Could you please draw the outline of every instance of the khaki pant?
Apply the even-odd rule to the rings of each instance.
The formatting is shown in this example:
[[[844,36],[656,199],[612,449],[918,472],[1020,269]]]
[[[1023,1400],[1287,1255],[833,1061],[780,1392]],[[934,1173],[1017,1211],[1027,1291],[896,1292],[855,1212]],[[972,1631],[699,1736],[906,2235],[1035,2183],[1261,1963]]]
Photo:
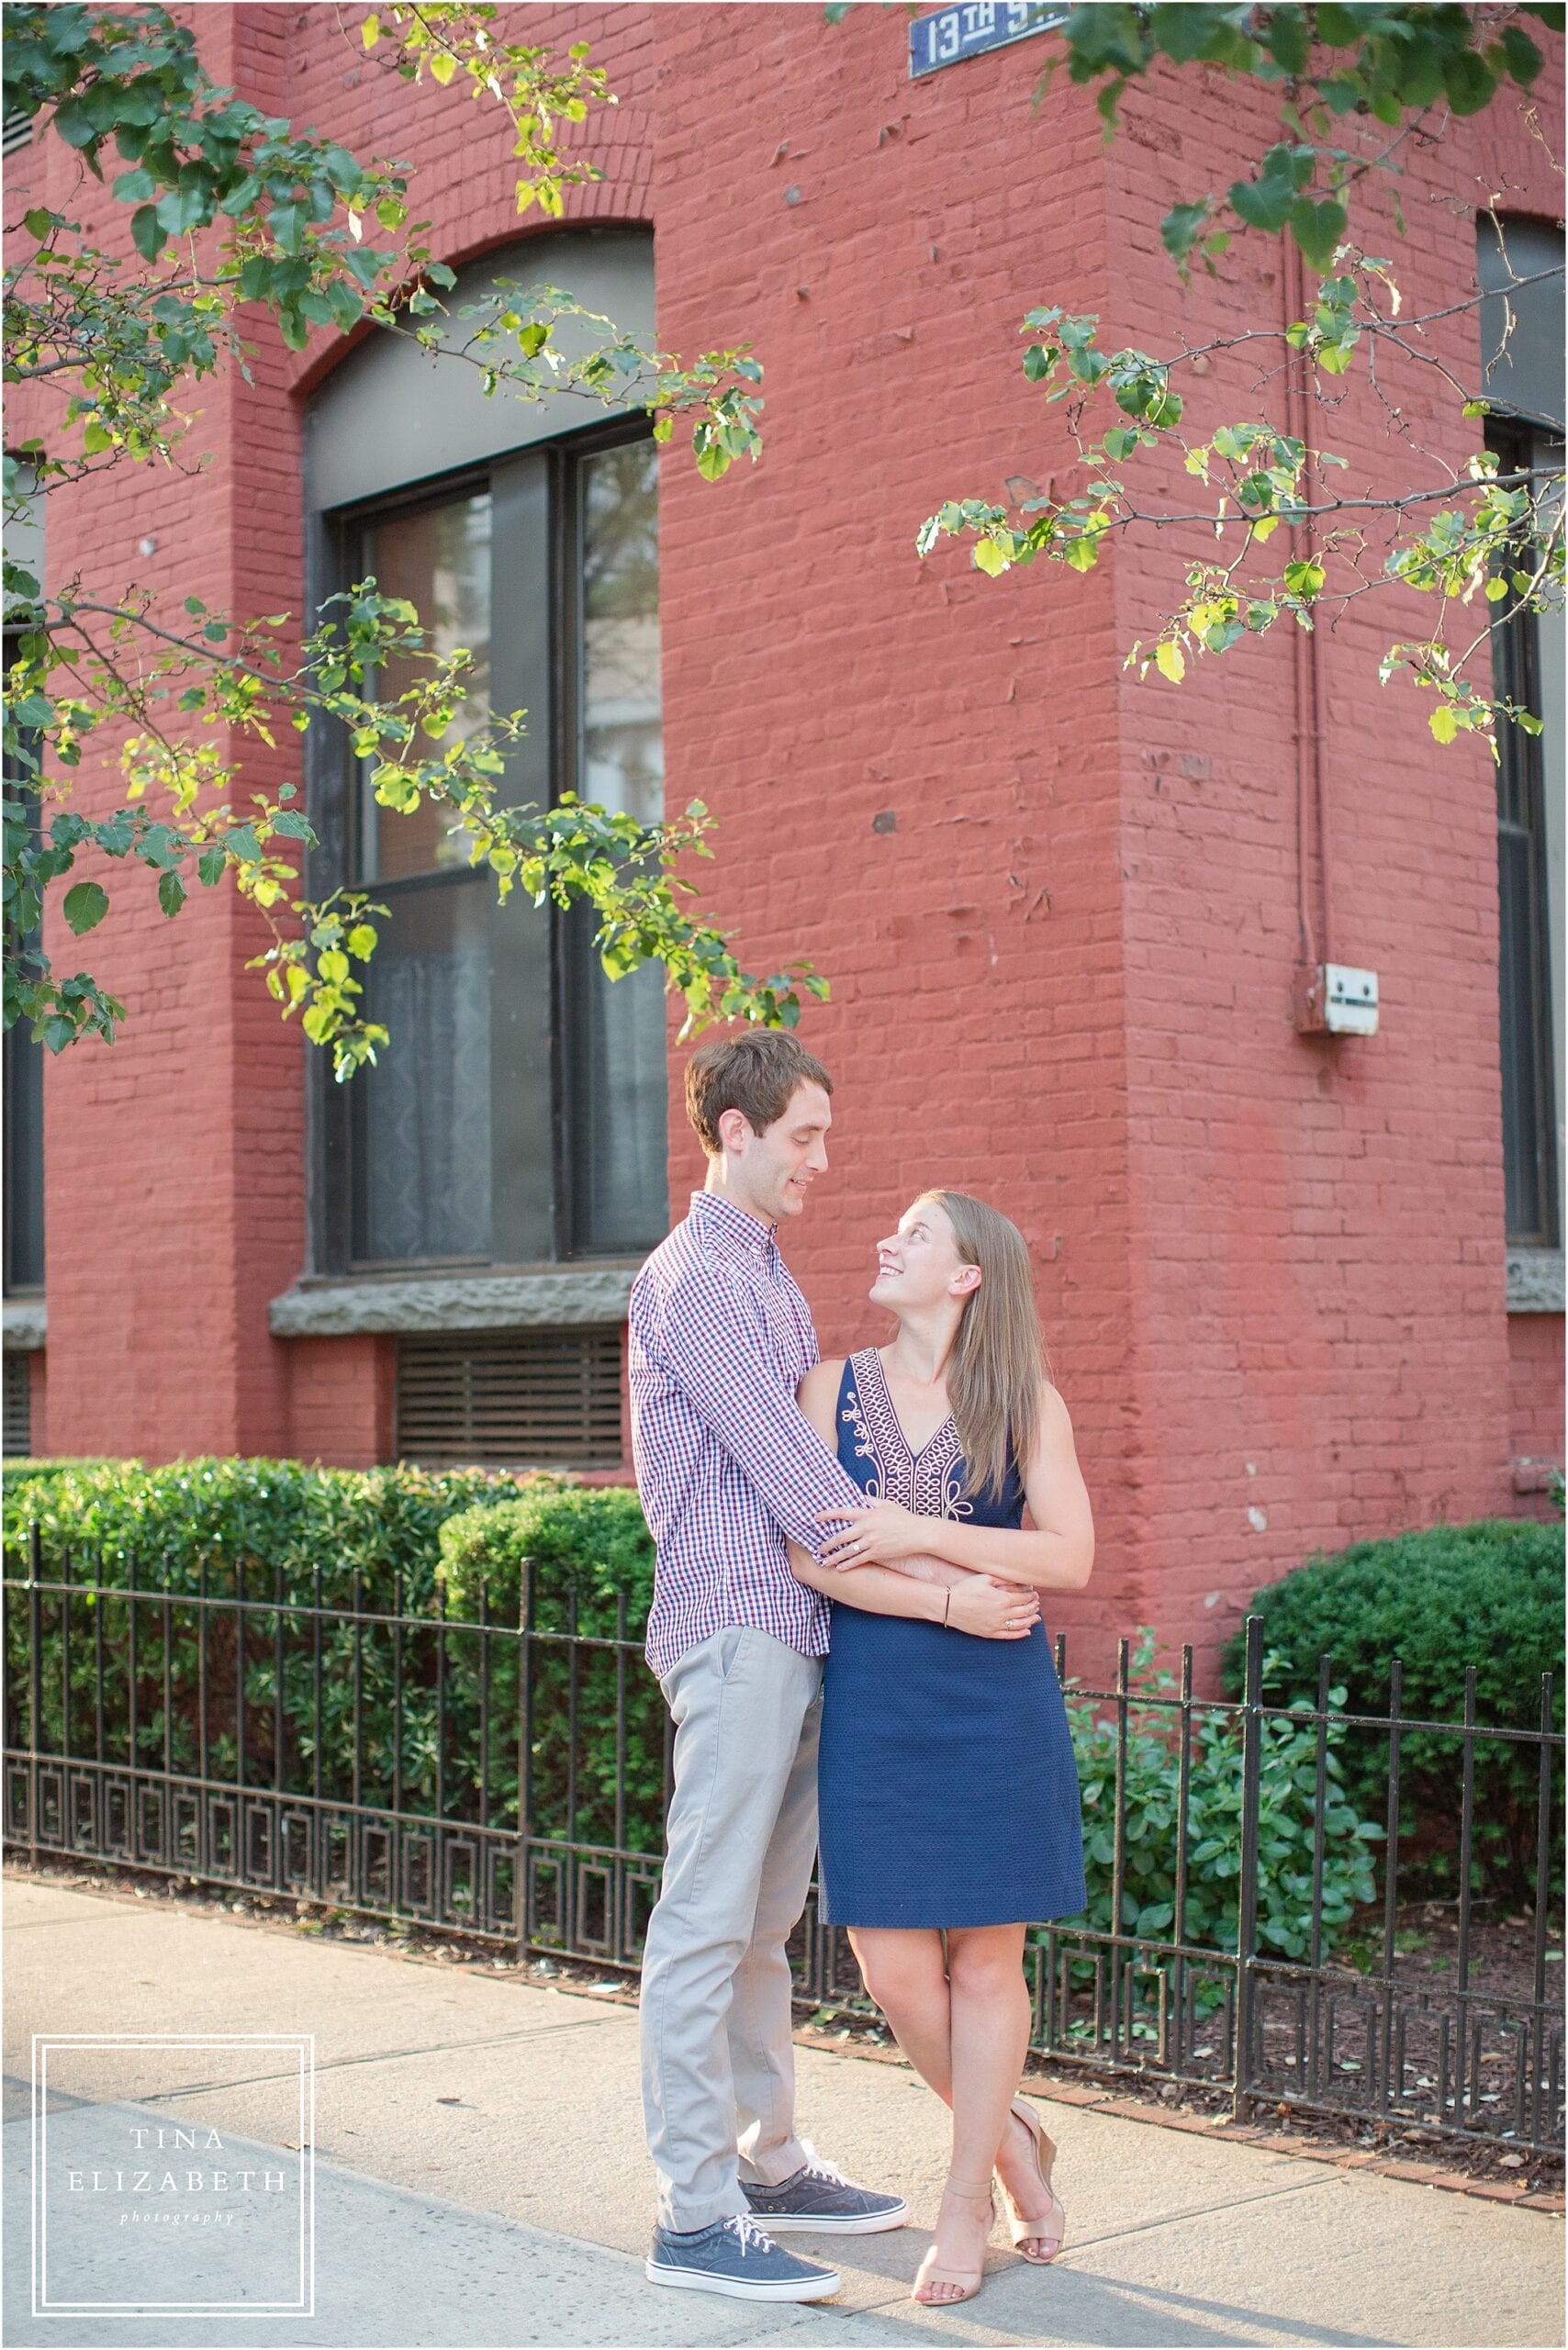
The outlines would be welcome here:
[[[663,1886],[647,1928],[641,1986],[642,2081],[647,2141],[658,2175],[660,2225],[688,2232],[748,2208],[739,2181],[777,2186],[809,2158],[794,2132],[790,1979],[784,1947],[804,1908],[817,1840],[816,1779],[823,1660],[801,1654],[756,1626],[730,1625],[687,1651],[660,1681],[677,1725]]]

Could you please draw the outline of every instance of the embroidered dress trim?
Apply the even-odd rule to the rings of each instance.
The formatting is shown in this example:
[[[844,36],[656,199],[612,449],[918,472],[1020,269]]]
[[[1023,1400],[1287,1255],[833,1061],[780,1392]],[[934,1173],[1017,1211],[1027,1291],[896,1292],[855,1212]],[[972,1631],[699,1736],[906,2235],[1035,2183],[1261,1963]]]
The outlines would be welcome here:
[[[850,1382],[845,1393],[841,1418],[853,1430],[855,1457],[875,1462],[876,1473],[864,1488],[868,1499],[890,1498],[917,1515],[943,1517],[968,1517],[974,1505],[962,1494],[963,1463],[956,1425],[950,1413],[920,1452],[912,1451],[894,1407],[878,1349],[868,1348],[849,1357]]]

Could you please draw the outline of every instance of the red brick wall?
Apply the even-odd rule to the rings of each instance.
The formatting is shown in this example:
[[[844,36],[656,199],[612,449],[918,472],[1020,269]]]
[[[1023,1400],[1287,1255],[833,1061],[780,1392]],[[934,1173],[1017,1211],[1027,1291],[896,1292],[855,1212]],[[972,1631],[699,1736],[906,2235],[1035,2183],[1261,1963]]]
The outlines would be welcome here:
[[[1512,1456],[1517,1465],[1510,1515],[1553,1516],[1548,1472],[1552,1463],[1561,1470],[1563,1460],[1563,1317],[1561,1314],[1515,1314],[1508,1317]]]
[[[668,69],[656,187],[662,330],[678,348],[719,336],[752,338],[767,358],[767,455],[712,493],[666,459],[662,505],[667,748],[678,805],[690,785],[722,817],[714,898],[759,968],[802,950],[833,976],[834,997],[803,1027],[836,1078],[831,1174],[787,1244],[832,1352],[883,1337],[889,1325],[865,1306],[877,1241],[919,1190],[935,1181],[975,1189],[1012,1214],[1030,1236],[1051,1343],[1093,1489],[1106,1573],[1093,1599],[1058,1605],[1057,1617],[1127,1617],[1136,1539],[1125,1471],[1130,1323],[1117,796],[1112,762],[1116,666],[1110,576],[1018,576],[992,585],[954,560],[916,561],[913,532],[944,495],[995,489],[1007,471],[1041,469],[1068,449],[1058,410],[1042,437],[1039,404],[1018,373],[1019,318],[1048,291],[1089,308],[1107,299],[1101,162],[1092,122],[1058,90],[1028,142],[1050,172],[1024,170],[1021,139],[1000,135],[996,101],[1021,78],[1017,56],[908,84],[901,19],[859,13],[828,39],[804,11],[661,10]],[[675,1111],[671,1203],[701,1164]],[[745,31],[745,73],[712,20]],[[714,599],[680,592],[686,576],[702,576]]]
[[[1040,301],[1102,311],[1112,337],[1156,350],[1283,314],[1279,248],[1252,239],[1183,301],[1158,238],[1170,194],[1227,184],[1267,134],[1267,106],[1226,83],[1169,77],[1127,100],[1125,135],[1103,152],[1092,107],[1062,77],[1030,112],[1045,45],[1031,43],[909,84],[902,14],[862,9],[831,31],[813,6],[531,7],[529,39],[590,39],[622,103],[583,133],[607,179],[567,198],[568,219],[654,221],[661,339],[678,352],[751,339],[767,363],[764,461],[705,486],[678,448],[661,466],[666,717],[670,804],[701,796],[721,820],[706,890],[755,968],[804,952],[834,980],[803,1032],[836,1075],[832,1173],[788,1244],[831,1351],[882,1335],[864,1304],[875,1239],[930,1181],[980,1190],[1024,1225],[1096,1512],[1100,1561],[1090,1591],[1052,1609],[1102,1662],[1110,1633],[1146,1619],[1213,1650],[1248,1593],[1321,1545],[1434,1518],[1517,1508],[1508,1465],[1558,1411],[1562,1318],[1504,1314],[1492,770],[1484,752],[1433,753],[1411,688],[1375,689],[1375,655],[1404,620],[1370,598],[1321,637],[1315,707],[1283,632],[1170,688],[1122,670],[1197,544],[1180,527],[1081,577],[1050,565],[986,582],[951,548],[920,565],[913,532],[941,498],[1062,473],[1071,455],[1061,415],[1022,380],[1018,320]],[[93,960],[133,1008],[122,1042],[71,1054],[49,1071],[50,1449],[275,1450],[362,1461],[390,1441],[386,1342],[271,1340],[264,1308],[303,1263],[302,1047],[241,964],[259,941],[229,895],[193,901],[174,932],[124,882]],[[252,612],[301,608],[298,437],[305,392],[342,353],[327,341],[297,360],[261,330],[255,384],[208,386],[193,445],[215,456],[203,479],[129,475],[50,508],[50,576],[126,576],[139,536],[157,536],[148,583]],[[410,158],[434,247],[455,261],[517,235],[510,159],[463,91],[409,90],[343,40],[330,10],[253,6],[200,11],[213,72],[363,152]],[[1552,213],[1561,198],[1518,114],[1503,106],[1406,159],[1406,243],[1392,239],[1409,311],[1469,287],[1479,194]],[[1372,1040],[1300,1038],[1290,1020],[1298,928],[1295,733],[1321,712],[1324,837],[1309,825],[1306,899],[1319,953],[1379,969],[1383,1024]],[[1358,382],[1331,427],[1358,482],[1405,479],[1409,466]],[[1222,356],[1193,417],[1282,411],[1280,386]],[[1450,460],[1469,447],[1428,379],[1406,370],[1398,393],[1420,440]],[[672,1111],[672,1204],[702,1170]],[[1433,346],[1471,373],[1464,318]],[[71,162],[50,144],[50,199],[64,207]],[[89,184],[69,208],[95,219],[109,209]]]
[[[395,1418],[395,1341],[383,1335],[365,1335],[350,1337],[297,1338],[287,1342],[291,1414],[287,1449],[291,1456],[347,1468],[369,1468],[392,1458]]]
[[[1382,650],[1432,625],[1424,599],[1383,593],[1351,603],[1316,633],[1316,698],[1297,673],[1294,629],[1198,667],[1182,688],[1127,672],[1120,691],[1137,1423],[1149,1483],[1138,1516],[1140,1556],[1165,1628],[1200,1640],[1226,1635],[1251,1591],[1318,1549],[1409,1526],[1516,1509],[1509,1463],[1516,1446],[1505,1293],[1499,1088],[1495,767],[1479,744],[1434,753],[1422,700],[1407,684],[1375,685]],[[1110,163],[1120,266],[1112,273],[1117,337],[1165,350],[1302,314],[1276,244],[1247,240],[1227,257],[1223,285],[1197,274],[1185,298],[1151,229],[1172,190],[1226,184],[1267,140],[1268,103],[1219,80],[1165,74],[1132,99]],[[1555,213],[1561,196],[1517,113],[1502,106],[1486,122],[1402,156],[1403,241],[1389,218],[1391,183],[1368,204],[1365,249],[1394,255],[1406,318],[1450,305],[1471,274],[1474,206],[1503,187],[1511,208]],[[1383,352],[1379,399],[1359,371],[1332,411],[1311,412],[1310,435],[1350,462],[1332,482],[1375,494],[1460,471],[1477,437],[1437,370]],[[1381,1025],[1374,1038],[1300,1036],[1293,1029],[1290,979],[1297,958],[1296,730],[1317,735],[1323,814],[1308,826],[1307,911],[1318,958],[1374,968],[1380,976]],[[1193,438],[1241,415],[1288,422],[1275,351],[1217,352],[1206,378],[1186,380]],[[1149,632],[1178,594],[1184,565],[1215,545],[1201,527],[1184,527],[1159,553],[1117,563],[1119,640]],[[1463,382],[1477,382],[1477,326],[1472,311],[1433,324],[1428,348]],[[1540,1347],[1537,1411],[1560,1418],[1561,1390]],[[1412,454],[1390,429],[1397,407]]]

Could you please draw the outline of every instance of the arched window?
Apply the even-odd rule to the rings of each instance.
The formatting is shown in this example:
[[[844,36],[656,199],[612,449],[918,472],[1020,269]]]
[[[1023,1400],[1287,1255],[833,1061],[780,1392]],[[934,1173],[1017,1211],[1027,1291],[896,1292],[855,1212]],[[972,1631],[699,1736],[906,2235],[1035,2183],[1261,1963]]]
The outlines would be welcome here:
[[[592,915],[537,909],[516,892],[503,907],[487,867],[469,868],[465,842],[427,807],[409,817],[380,808],[343,743],[319,751],[312,780],[315,893],[342,882],[364,887],[392,909],[366,977],[366,1010],[391,1030],[392,1045],[344,1086],[318,1082],[313,1192],[313,1270],[341,1274],[403,1267],[515,1267],[644,1253],[666,1230],[665,1013],[661,972],[653,966],[611,985],[592,952]],[[551,803],[567,789],[653,820],[662,812],[656,453],[645,417],[559,394],[534,405],[500,391],[485,399],[476,368],[380,332],[353,352],[313,398],[307,434],[307,492],[313,535],[312,600],[366,574],[415,603],[437,649],[468,646],[476,660],[466,722],[524,707],[528,732],[510,758],[502,791],[512,803]],[[588,229],[537,236],[465,270],[448,301],[454,310],[501,277],[568,285],[578,299],[631,330],[652,333],[652,243],[644,231]]]

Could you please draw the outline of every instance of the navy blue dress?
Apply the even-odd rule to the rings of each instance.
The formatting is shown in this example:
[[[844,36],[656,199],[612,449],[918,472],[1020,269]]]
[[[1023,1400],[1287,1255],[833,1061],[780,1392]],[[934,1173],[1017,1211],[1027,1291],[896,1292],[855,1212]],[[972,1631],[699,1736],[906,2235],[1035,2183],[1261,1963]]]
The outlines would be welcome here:
[[[1079,1787],[1064,1704],[1044,1622],[1022,1640],[986,1640],[924,1619],[877,1615],[834,1600],[824,1673],[819,1772],[821,1919],[837,1926],[946,1928],[1047,1919],[1077,1914],[1085,1905]],[[869,1498],[890,1498],[923,1516],[958,1516],[978,1526],[1018,1527],[1025,1496],[1014,1467],[1000,1499],[962,1494],[963,1462],[951,1416],[917,1455],[904,1438],[875,1348],[846,1361],[837,1405],[837,1457]]]

